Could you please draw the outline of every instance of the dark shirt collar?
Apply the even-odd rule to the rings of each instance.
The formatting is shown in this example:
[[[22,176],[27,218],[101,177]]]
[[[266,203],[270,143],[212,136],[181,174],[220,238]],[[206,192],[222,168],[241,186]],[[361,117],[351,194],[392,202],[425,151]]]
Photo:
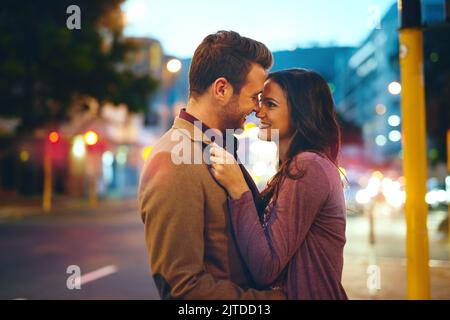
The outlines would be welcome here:
[[[214,141],[214,137],[210,134],[208,134],[208,132],[211,128],[198,119],[194,116],[187,112],[185,108],[184,108],[180,110],[179,118],[180,118],[189,122],[201,129],[204,134],[213,141]],[[234,157],[239,161],[238,157],[237,159],[238,140],[233,134],[234,152]],[[227,144],[224,140],[224,146],[222,147],[226,148]],[[225,134],[225,140],[227,137]],[[209,131],[209,133],[211,133],[211,131]],[[198,126],[201,125],[201,127]]]
[[[179,118],[180,118],[189,122],[193,124],[194,125],[199,122],[201,123],[201,128],[200,128],[204,134],[207,130],[208,130],[212,129],[194,116],[187,112],[185,108],[184,108],[180,110]]]

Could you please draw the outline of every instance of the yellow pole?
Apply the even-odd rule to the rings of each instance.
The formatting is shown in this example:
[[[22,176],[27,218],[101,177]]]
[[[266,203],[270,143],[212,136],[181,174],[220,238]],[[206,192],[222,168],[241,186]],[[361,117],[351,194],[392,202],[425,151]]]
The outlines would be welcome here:
[[[87,165],[86,169],[88,182],[88,199],[89,207],[94,208],[98,207],[98,200],[96,180],[98,161],[97,154],[92,150],[91,150],[90,146],[87,146],[86,154],[87,158]]]
[[[450,195],[450,129],[448,129],[447,132],[447,160],[448,174],[446,178],[446,186],[447,200],[448,200],[450,200],[449,193]],[[447,201],[448,211],[448,241],[449,249],[448,247],[449,255],[449,262],[450,260],[450,202],[448,201]]]
[[[52,206],[52,161],[50,151],[47,145],[44,148],[44,177],[43,200],[43,208],[44,212],[49,213],[50,213]]]
[[[369,229],[369,243],[371,247],[374,247],[375,245],[375,241],[374,222],[374,206],[371,202],[368,208]],[[375,201],[374,199],[373,201]]]
[[[407,256],[407,287],[408,299],[430,299],[428,238],[427,225],[427,214],[428,208],[425,200],[427,171],[426,148],[426,131],[423,63],[423,43],[422,32],[420,28],[401,28],[400,33],[400,61],[402,85],[402,100],[401,105],[402,109],[403,139],[403,163],[406,195],[405,210],[407,226],[406,252]]]
[[[89,177],[89,206],[92,208],[96,208],[98,205],[98,201],[96,183],[96,179],[95,175]]]

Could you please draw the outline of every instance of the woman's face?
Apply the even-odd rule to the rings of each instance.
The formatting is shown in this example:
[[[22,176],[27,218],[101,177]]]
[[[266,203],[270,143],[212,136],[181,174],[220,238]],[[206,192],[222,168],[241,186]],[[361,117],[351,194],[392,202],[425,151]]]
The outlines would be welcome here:
[[[270,79],[265,82],[262,97],[262,102],[261,109],[255,114],[261,121],[259,128],[260,129],[258,137],[260,140],[272,141],[276,140],[277,134],[276,130],[278,130],[278,139],[280,140],[289,139],[292,135],[292,129],[288,104],[287,97],[282,88],[273,80]]]

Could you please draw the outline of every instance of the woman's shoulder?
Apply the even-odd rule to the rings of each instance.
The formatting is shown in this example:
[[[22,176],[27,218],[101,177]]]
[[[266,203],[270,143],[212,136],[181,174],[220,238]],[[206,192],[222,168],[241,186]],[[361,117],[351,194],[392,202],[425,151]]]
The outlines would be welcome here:
[[[297,154],[293,159],[295,163],[300,164],[307,165],[305,166],[318,165],[327,167],[330,166],[334,166],[334,164],[325,156],[321,154],[314,152],[309,151],[305,151]]]
[[[327,177],[329,179],[337,175],[339,176],[338,170],[335,164],[324,155],[314,152],[305,151],[298,154],[293,158],[293,166],[297,169],[294,171],[302,171],[305,173],[311,172],[308,176],[317,178],[321,176]]]

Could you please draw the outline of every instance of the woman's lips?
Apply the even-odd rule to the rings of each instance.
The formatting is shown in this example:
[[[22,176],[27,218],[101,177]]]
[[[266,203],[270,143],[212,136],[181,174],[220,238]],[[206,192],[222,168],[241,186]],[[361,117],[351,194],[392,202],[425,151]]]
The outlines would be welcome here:
[[[259,125],[259,129],[266,129],[270,127],[272,125],[268,124],[262,123]]]

